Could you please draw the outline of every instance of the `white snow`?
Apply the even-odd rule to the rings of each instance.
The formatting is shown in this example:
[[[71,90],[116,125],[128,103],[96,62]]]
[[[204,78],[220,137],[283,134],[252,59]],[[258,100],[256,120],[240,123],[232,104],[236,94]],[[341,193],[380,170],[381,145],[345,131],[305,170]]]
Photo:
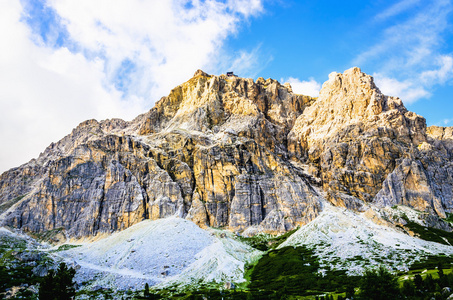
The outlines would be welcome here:
[[[215,242],[204,249],[196,255],[196,261],[190,265],[182,273],[167,281],[164,285],[193,284],[202,281],[206,283],[213,282],[233,282],[238,283],[246,281],[243,277],[244,269],[244,263],[253,261],[257,259],[261,256],[262,252],[254,249],[249,246],[230,237],[228,235],[223,238],[216,238]],[[226,233],[217,231],[218,236]]]
[[[7,228],[2,226],[1,228],[0,226],[0,237],[7,237],[13,239],[22,240],[32,242],[34,242],[34,240],[25,234],[20,231],[21,230],[16,230],[11,228]]]
[[[9,230],[4,227],[0,227],[0,235],[12,235],[13,233]]]
[[[407,235],[391,227],[376,224],[366,217],[364,213],[355,213],[346,209],[334,206],[325,202],[323,212],[314,220],[301,228],[278,247],[305,245],[313,249],[320,259],[322,266],[329,266],[333,269],[346,269],[348,274],[361,274],[365,268],[385,264],[399,270],[407,270],[410,265],[425,255],[442,253],[453,256],[453,247],[426,241]]]
[[[175,216],[163,219],[143,221],[125,230],[95,241],[85,242],[79,247],[65,251],[53,252],[51,255],[64,260],[77,269],[76,278],[77,283],[87,283],[84,288],[90,289],[95,287],[110,288],[114,290],[141,290],[146,283],[161,288],[172,286],[179,287],[190,285],[195,287],[200,284],[232,282],[237,283],[243,282],[244,265],[257,260],[263,253],[237,240],[231,232],[211,228],[201,229],[192,222]],[[333,206],[323,200],[323,210],[318,217],[298,230],[278,247],[306,245],[314,250],[320,261],[322,268],[343,269],[349,274],[360,274],[366,268],[384,264],[397,270],[407,270],[410,265],[425,256],[438,254],[453,255],[453,247],[426,241],[409,236],[396,228],[377,224],[370,219],[374,215],[365,213],[356,213],[343,208]],[[404,207],[381,210],[383,216],[405,214],[416,220],[418,212]],[[0,226],[0,236],[27,237]]]
[[[219,230],[203,230],[191,222],[177,217],[171,217],[154,221],[145,220],[121,232],[115,233],[101,240],[85,244],[80,247],[58,253],[65,259],[80,267],[76,275],[76,281],[81,282],[91,281],[90,286],[110,287],[115,290],[134,289],[142,289],[145,284],[164,286],[173,285],[181,285],[216,282],[220,283],[225,281],[240,282],[244,280],[243,275],[244,263],[253,258],[259,252],[248,246],[234,240],[227,234],[223,234],[221,239]]]

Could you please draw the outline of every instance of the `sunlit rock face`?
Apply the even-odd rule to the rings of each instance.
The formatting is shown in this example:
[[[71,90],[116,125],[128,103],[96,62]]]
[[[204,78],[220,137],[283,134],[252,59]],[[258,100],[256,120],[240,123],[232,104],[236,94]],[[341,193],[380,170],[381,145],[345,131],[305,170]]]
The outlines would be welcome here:
[[[384,96],[374,84],[372,77],[353,67],[342,74],[332,73],[317,98],[294,94],[288,84],[283,85],[272,79],[246,79],[233,76],[211,76],[199,70],[190,80],[175,88],[149,111],[128,122],[116,119],[102,121],[90,120],[82,123],[59,142],[52,144],[36,159],[2,174],[0,178],[0,223],[33,232],[62,229],[68,237],[77,238],[122,230],[145,219],[158,219],[176,215],[192,221],[201,227],[220,227],[245,234],[261,232],[280,233],[308,223],[322,211],[322,200],[325,196],[332,204],[360,211],[367,201],[381,206],[403,204],[442,217],[453,208],[452,190],[453,182],[452,154],[453,140],[451,128],[427,127],[424,118],[408,111],[397,97]]]
[[[425,119],[406,109],[399,98],[383,95],[375,85],[371,76],[363,73],[357,68],[352,68],[342,74],[336,73],[330,74],[329,79],[322,87],[318,100],[299,116],[289,135],[289,149],[292,155],[306,162],[312,166],[311,170],[314,175],[320,177],[324,188],[335,203],[344,203],[341,194],[352,195],[359,199],[371,202],[382,187],[382,183],[389,173],[393,171],[403,158],[410,157],[411,149],[426,141],[426,126]]]

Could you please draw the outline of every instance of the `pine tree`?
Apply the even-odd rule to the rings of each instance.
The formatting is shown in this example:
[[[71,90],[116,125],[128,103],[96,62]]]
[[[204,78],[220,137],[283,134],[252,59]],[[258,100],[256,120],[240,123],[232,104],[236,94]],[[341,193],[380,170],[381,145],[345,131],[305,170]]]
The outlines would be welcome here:
[[[148,283],[145,284],[144,293],[144,297],[146,298],[150,298],[149,285]]]
[[[400,295],[399,287],[398,283],[397,278],[382,266],[379,269],[374,271],[370,270],[365,271],[365,273],[360,283],[360,297],[363,299],[381,300],[394,299],[398,299]]]
[[[423,281],[423,283],[424,289],[430,292],[434,292],[435,290],[435,281],[432,276],[431,274],[428,274]]]
[[[437,269],[438,267],[438,272],[439,278],[443,278],[444,277],[443,266],[442,262],[439,261],[438,264]]]
[[[420,291],[423,289],[423,279],[420,274],[416,274],[414,277],[414,283],[417,290]]]
[[[416,294],[416,287],[414,283],[410,280],[406,280],[405,282],[404,280],[401,290],[402,294],[407,297],[414,297]]]
[[[60,263],[60,264],[56,272],[54,270],[50,270],[47,275],[43,277],[39,290],[38,294],[40,300],[68,300],[72,299],[75,295],[75,291],[73,279],[76,271],[72,268],[68,268],[65,263]]]
[[[346,294],[346,298],[352,299],[354,297],[355,293],[355,283],[351,282],[353,281],[348,281],[346,284],[345,290]]]

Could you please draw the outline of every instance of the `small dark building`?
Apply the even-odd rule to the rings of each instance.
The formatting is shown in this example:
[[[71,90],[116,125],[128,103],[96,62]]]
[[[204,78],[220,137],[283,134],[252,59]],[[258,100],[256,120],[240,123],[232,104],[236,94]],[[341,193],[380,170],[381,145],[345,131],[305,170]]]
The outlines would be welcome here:
[[[229,71],[231,72],[227,72],[226,75],[230,77],[231,76],[235,76],[233,71]]]

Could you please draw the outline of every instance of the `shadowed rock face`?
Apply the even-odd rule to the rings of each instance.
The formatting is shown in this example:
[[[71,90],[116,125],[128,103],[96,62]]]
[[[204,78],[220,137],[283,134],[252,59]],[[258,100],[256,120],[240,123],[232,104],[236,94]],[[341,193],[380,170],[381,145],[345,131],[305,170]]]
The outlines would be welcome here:
[[[376,195],[375,202],[382,206],[389,206],[397,204],[401,204],[409,206],[422,211],[426,211],[444,218],[447,212],[453,212],[453,137],[452,128],[432,126],[427,129],[427,141],[422,143],[411,151],[410,155],[401,162],[385,180],[379,193]]]
[[[324,85],[318,99],[292,93],[290,85],[282,85],[274,80],[260,78],[256,80],[223,76],[212,76],[198,70],[193,78],[174,89],[148,112],[129,122],[117,119],[101,121],[90,120],[82,123],[63,139],[47,148],[37,159],[2,174],[0,180],[0,222],[32,232],[63,229],[68,237],[78,238],[124,229],[144,219],[157,219],[175,215],[191,220],[200,226],[222,227],[247,234],[259,232],[280,233],[313,220],[322,209],[321,196],[317,191],[321,187],[330,201],[337,205],[360,211],[364,201],[385,205],[404,204],[442,217],[453,208],[452,190],[453,182],[452,155],[453,141],[451,128],[430,127],[427,131],[424,118],[406,110],[399,99],[382,95],[369,76],[354,67],[343,74],[333,73]]]

